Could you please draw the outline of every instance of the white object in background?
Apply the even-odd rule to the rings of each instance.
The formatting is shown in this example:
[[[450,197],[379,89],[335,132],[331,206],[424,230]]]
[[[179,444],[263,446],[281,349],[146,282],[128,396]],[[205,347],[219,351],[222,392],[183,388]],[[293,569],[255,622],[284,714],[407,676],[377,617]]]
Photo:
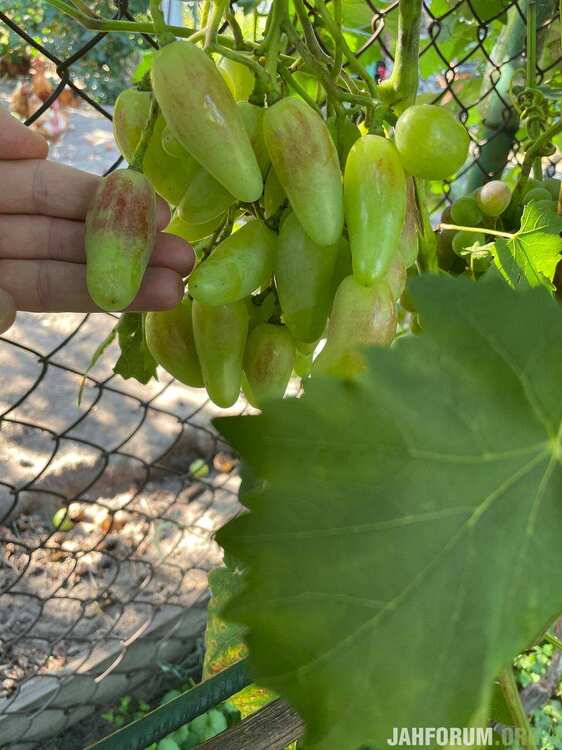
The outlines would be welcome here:
[[[183,26],[183,15],[182,0],[163,0],[162,6],[166,22],[166,23],[170,25]]]

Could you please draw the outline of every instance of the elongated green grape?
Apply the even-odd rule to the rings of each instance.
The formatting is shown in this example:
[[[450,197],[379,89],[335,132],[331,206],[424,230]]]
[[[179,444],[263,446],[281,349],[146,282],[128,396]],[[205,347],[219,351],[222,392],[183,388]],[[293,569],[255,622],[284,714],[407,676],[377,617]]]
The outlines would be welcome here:
[[[390,345],[396,332],[397,318],[396,308],[392,293],[386,281],[380,281],[369,287],[359,284],[353,275],[343,280],[337,291],[331,312],[326,345],[315,361],[313,367],[313,374],[327,374],[345,378],[352,377],[366,369],[361,348],[371,345]]]
[[[144,175],[131,169],[119,169],[101,180],[87,215],[85,225],[86,277],[88,291],[94,302],[105,311],[116,311],[125,309],[134,299],[139,291],[156,239],[156,197],[153,187]]]
[[[152,136],[149,141],[143,162],[143,171],[157,192],[172,205],[177,206],[181,199],[192,176],[199,168],[195,160],[184,151],[180,156],[171,156],[163,149],[162,138],[166,125],[163,116],[158,116]],[[115,139],[121,153],[127,161],[131,163],[149,115],[151,100],[150,92],[128,89],[119,94],[115,103],[113,118],[113,127]]]
[[[161,141],[163,150],[170,156],[176,159],[185,157],[190,158],[186,151],[181,144],[172,133],[166,125],[162,132]]]
[[[330,300],[330,307],[331,307],[336,291],[343,279],[352,274],[352,260],[350,247],[348,241],[343,237],[338,244],[338,250],[332,280]]]
[[[218,245],[210,256],[197,267],[189,278],[189,292],[196,299],[208,305],[222,305],[246,298],[255,290],[267,282],[272,277],[277,242],[276,235],[262,221],[252,220]]]
[[[254,328],[248,337],[244,357],[244,371],[249,388],[245,389],[249,402],[260,409],[269,400],[283,397],[292,372],[295,358],[295,346],[293,338],[285,326],[263,323]]]
[[[265,143],[263,132],[263,125],[264,109],[246,101],[238,102],[238,108],[242,116],[243,122],[259,166],[261,171],[262,175],[266,174],[270,166],[270,158]]]
[[[484,217],[478,201],[474,196],[467,195],[460,198],[451,205],[451,218],[455,224],[463,226],[478,226]]]
[[[177,211],[171,221],[164,231],[182,238],[188,242],[197,242],[213,234],[219,228],[226,218],[225,214],[220,215],[208,222],[200,224],[191,224],[183,220]]]
[[[417,217],[417,211],[414,180],[410,177],[407,177],[406,184],[406,212],[405,219],[399,243],[399,251],[407,269],[414,264],[417,258],[419,250],[419,235]]]
[[[339,249],[338,244],[322,247],[313,242],[306,233],[294,214],[290,214],[283,223],[279,235],[277,257],[275,265],[275,278],[284,322],[296,340],[307,342],[314,342],[322,335],[329,312],[332,296],[332,281]]]
[[[180,304],[171,310],[147,313],[145,321],[145,333],[147,346],[156,361],[176,379],[185,384],[192,387],[203,387],[203,379],[200,363],[195,347],[192,318],[192,301],[187,295]]]
[[[275,214],[287,200],[287,196],[272,166],[267,175],[264,191],[264,213],[266,220]]]
[[[248,66],[225,57],[222,57],[218,64],[219,71],[224,77],[228,76],[228,83],[234,97],[238,101],[247,101],[252,93],[255,85],[255,76]]]
[[[248,329],[248,313],[247,304],[245,300],[226,305],[211,306],[194,300],[192,310],[194,338],[203,376],[203,380],[209,396],[216,405],[225,408],[232,406],[238,398],[240,391],[243,359]]]
[[[277,310],[278,306],[276,302],[276,297],[272,289],[265,296],[261,295],[257,295],[250,297],[249,304],[249,316],[250,314],[249,327],[250,331],[257,326],[268,321],[273,317]]]
[[[301,100],[289,97],[279,101],[265,111],[263,125],[264,138],[276,174],[287,195],[292,208],[309,237],[320,246],[335,244],[340,238],[343,228],[343,204],[341,172],[336,148],[325,123],[315,110]]]
[[[235,198],[216,180],[205,169],[199,168],[194,175],[186,189],[178,207],[179,214],[184,221],[189,224],[202,224],[210,222],[228,210],[235,203]]]
[[[406,179],[398,154],[392,142],[378,135],[366,135],[357,141],[350,151],[345,168],[344,183],[345,212],[350,241],[354,275],[360,283],[368,286],[385,276],[399,247],[406,215],[407,190]]]
[[[401,255],[397,254],[394,258],[388,271],[385,277],[385,280],[391,290],[393,298],[396,300],[400,297],[406,286],[407,278],[407,272],[405,264]]]
[[[261,195],[263,188],[262,177],[243,122],[241,113],[227,86],[216,67],[205,51],[190,42],[176,41],[161,48],[155,55],[151,72],[153,90],[164,117],[172,133],[195,159],[229,192],[240,200],[249,202],[257,200]]]
[[[335,115],[328,118],[326,122],[331,134],[337,149],[341,165],[345,167],[348,155],[353,145],[361,136],[361,132],[356,124],[348,117],[342,115],[338,116]]]

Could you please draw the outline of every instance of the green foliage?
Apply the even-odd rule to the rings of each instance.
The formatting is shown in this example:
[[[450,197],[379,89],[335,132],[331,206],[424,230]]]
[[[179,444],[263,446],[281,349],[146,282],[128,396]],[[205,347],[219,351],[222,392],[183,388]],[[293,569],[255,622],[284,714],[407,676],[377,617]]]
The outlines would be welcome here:
[[[553,212],[544,211],[534,204],[530,203],[525,205],[522,217],[520,230],[510,239],[496,238],[495,243],[494,260],[502,276],[513,286],[520,284],[522,280],[531,286],[543,285],[551,289],[556,267],[562,258],[562,244],[560,232],[562,231],[562,218]]]
[[[102,103],[111,104],[126,85],[133,72],[140,53],[147,46],[140,34],[109,34],[83,57],[72,65],[72,79],[91,96]],[[85,29],[45,2],[30,3],[26,0],[12,0],[6,14],[33,38],[62,60],[67,58],[92,39],[94,33]],[[7,56],[16,60],[28,55],[34,56],[39,54],[14,32],[0,25],[0,58]],[[115,5],[109,0],[98,0],[88,3],[93,10],[110,18],[115,11]],[[131,0],[128,7],[138,20],[142,20],[147,4],[145,0]]]
[[[559,591],[550,582],[562,575],[559,541],[562,533],[562,402],[558,388],[562,378],[562,313],[544,289],[514,292],[499,281],[477,284],[464,280],[424,277],[413,283],[413,294],[425,328],[419,337],[401,337],[392,351],[374,350],[368,354],[369,372],[352,382],[312,381],[301,401],[276,402],[260,417],[217,419],[217,427],[250,464],[255,482],[245,481],[241,498],[251,512],[234,520],[218,535],[219,543],[246,568],[246,587],[226,610],[226,617],[247,627],[252,664],[258,681],[289,699],[307,723],[311,748],[354,750],[363,742],[384,744],[393,726],[483,726],[488,719],[493,678],[560,613]],[[336,706],[354,705],[354,721]]]
[[[125,378],[134,378],[145,385],[152,377],[156,377],[157,364],[146,344],[144,333],[142,313],[122,313],[116,328],[121,352],[120,356],[114,367],[114,372]]]

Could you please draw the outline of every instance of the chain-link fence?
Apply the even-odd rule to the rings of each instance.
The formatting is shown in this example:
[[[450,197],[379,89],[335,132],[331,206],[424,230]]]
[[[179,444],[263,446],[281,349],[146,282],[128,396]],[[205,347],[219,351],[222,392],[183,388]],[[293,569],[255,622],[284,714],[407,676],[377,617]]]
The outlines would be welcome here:
[[[163,375],[158,383],[143,387],[120,379],[111,372],[112,350],[88,372],[92,353],[115,323],[111,315],[21,315],[16,326],[0,339],[0,453],[0,748],[82,747],[85,734],[70,729],[122,695],[142,689],[154,693],[171,674],[197,672],[199,635],[203,627],[207,571],[220,561],[220,551],[213,545],[212,532],[237,511],[235,461],[219,443],[209,423],[214,412],[198,391],[180,386]],[[471,161],[453,183],[434,184],[435,208],[447,202],[456,189],[471,189],[519,159],[521,130],[513,96],[514,87],[523,82],[527,0],[427,0],[422,38],[420,98],[453,108],[471,130]],[[398,2],[357,1],[344,4],[346,26],[355,29],[356,48],[373,74],[383,78],[390,73],[396,36]],[[60,59],[17,23],[9,7],[0,13],[1,23],[52,64],[61,81],[27,119],[27,125],[38,121],[69,87],[85,106],[110,119],[110,112],[74,80],[73,67],[104,41],[104,34],[95,34],[68,58]],[[538,15],[537,85],[560,69],[560,30],[554,2],[541,2]],[[69,531],[55,530],[51,518],[60,507],[68,508]],[[133,19],[126,0],[117,0],[115,19]],[[189,470],[201,458],[211,471],[202,479]],[[546,165],[550,175],[556,171],[559,152]],[[93,726],[88,739],[107,731],[107,727]],[[84,377],[86,385],[80,404],[77,396]],[[156,42],[144,36],[147,48]]]

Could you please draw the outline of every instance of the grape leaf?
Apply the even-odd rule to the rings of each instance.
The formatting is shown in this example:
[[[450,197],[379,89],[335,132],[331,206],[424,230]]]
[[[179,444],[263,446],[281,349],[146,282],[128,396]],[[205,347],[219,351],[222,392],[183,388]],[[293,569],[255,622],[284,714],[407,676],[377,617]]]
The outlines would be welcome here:
[[[309,746],[315,750],[354,750],[362,744],[385,746],[393,728],[486,725],[495,677],[560,614],[562,567],[562,311],[544,288],[513,291],[501,280],[476,283],[463,279],[425,276],[412,282],[414,301],[424,323],[424,334],[399,338],[393,349],[367,352],[368,372],[351,382],[312,379],[302,399],[273,402],[261,416],[217,419],[217,427],[249,463],[255,479],[249,487],[242,485],[241,500],[249,510],[219,532],[218,541],[245,569],[246,587],[225,610],[224,616],[248,628],[247,641],[256,682],[286,697],[306,720]]]
[[[134,378],[143,384],[148,383],[151,378],[156,377],[157,363],[148,349],[144,338],[143,313],[123,313],[120,317],[117,327],[118,340],[121,350],[121,354],[113,369],[115,373],[120,375],[124,378]]]
[[[521,221],[521,229],[510,239],[496,238],[493,255],[496,266],[513,287],[517,285],[522,277],[532,286],[542,285],[551,289],[556,267],[562,258],[562,218],[553,212],[540,209],[533,201],[525,205]]]
[[[203,669],[203,679],[207,679],[247,656],[247,649],[243,641],[245,629],[239,625],[225,622],[220,613],[231,599],[242,590],[243,579],[238,570],[225,567],[214,569],[209,575],[209,586],[211,593],[205,637],[205,655]],[[277,695],[253,683],[229,698],[229,703],[240,711],[241,719],[251,715],[276,698]]]

